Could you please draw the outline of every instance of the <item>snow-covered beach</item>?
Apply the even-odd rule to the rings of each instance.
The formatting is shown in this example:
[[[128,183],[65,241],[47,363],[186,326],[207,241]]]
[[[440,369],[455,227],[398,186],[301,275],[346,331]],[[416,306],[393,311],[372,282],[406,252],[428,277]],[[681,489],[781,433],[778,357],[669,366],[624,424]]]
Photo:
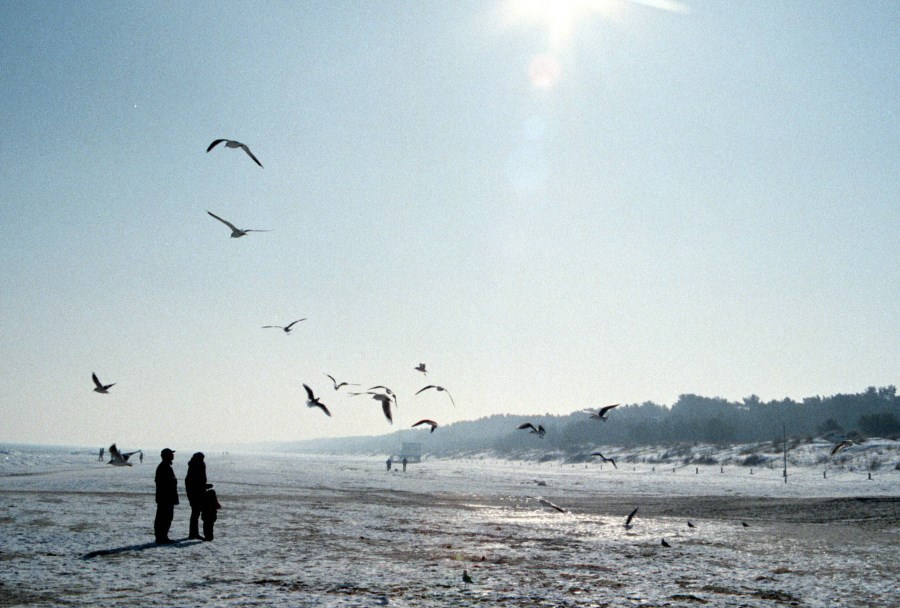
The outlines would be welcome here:
[[[873,453],[896,461],[896,441],[850,450],[839,466],[821,462],[822,446],[811,446],[808,459],[798,451],[786,485],[779,467],[722,465],[625,462],[624,452],[608,451],[619,465],[508,461],[486,458],[431,460],[387,473],[383,458],[206,452],[209,480],[215,484],[223,507],[212,543],[183,540],[172,546],[153,545],[153,473],[159,457],[154,451],[132,467],[112,467],[97,461],[97,453],[75,448],[0,446],[0,606],[452,606],[893,606],[900,573],[900,473],[890,461],[870,472]],[[172,538],[185,539],[189,510],[182,488],[189,452],[180,449],[174,462],[183,495],[173,523]],[[632,530],[623,529],[624,517],[638,506]],[[464,585],[462,570],[467,569],[475,583]],[[540,498],[566,510],[558,513]]]

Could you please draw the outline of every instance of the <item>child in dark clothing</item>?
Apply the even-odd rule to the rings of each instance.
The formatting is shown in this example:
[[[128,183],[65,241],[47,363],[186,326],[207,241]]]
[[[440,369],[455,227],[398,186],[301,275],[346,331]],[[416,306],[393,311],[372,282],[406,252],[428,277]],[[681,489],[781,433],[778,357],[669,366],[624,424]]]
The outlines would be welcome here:
[[[204,540],[208,541],[212,541],[214,537],[214,525],[217,519],[217,512],[221,507],[217,499],[216,491],[212,489],[212,484],[207,484],[207,486],[204,503],[201,513],[201,518],[203,522],[203,528]]]

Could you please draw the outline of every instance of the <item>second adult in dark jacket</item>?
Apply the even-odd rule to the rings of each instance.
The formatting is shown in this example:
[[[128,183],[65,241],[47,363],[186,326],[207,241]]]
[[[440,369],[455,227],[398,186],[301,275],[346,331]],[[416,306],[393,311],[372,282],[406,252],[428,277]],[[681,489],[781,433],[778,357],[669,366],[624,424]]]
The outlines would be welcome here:
[[[191,508],[191,512],[189,528],[189,539],[202,539],[199,533],[199,520],[205,501],[207,480],[204,456],[203,452],[198,452],[193,455],[188,463],[188,472],[185,478],[185,489]]]

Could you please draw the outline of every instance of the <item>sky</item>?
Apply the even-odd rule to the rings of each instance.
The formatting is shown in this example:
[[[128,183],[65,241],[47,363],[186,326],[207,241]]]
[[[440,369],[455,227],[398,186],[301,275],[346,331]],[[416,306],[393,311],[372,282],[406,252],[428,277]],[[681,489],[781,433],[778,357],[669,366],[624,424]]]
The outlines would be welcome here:
[[[900,174],[898,4],[889,2],[517,1],[403,2],[0,2],[0,227],[0,442],[201,449],[212,444],[387,433],[428,417],[442,424],[496,414],[563,414],[613,403],[673,403],[685,393],[739,400],[754,394],[765,400],[849,393],[900,382]],[[374,400],[334,391],[325,373],[344,381],[393,387],[399,400],[391,426]],[[205,148],[219,137],[245,142],[265,168],[238,149]],[[271,229],[236,239],[207,210],[243,228]],[[306,406],[304,382],[330,407],[332,418]],[[114,386],[106,396],[93,392],[92,372]],[[414,394],[427,383],[444,386],[454,399],[434,390]],[[290,335],[263,325],[284,325],[301,318]]]

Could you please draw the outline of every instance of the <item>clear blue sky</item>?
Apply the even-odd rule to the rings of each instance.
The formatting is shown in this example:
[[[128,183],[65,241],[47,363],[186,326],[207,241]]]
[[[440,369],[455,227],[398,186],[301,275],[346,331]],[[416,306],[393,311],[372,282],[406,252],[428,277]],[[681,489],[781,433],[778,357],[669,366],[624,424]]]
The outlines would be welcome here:
[[[565,413],[615,402],[672,404],[680,393],[769,399],[849,392],[900,382],[900,225],[897,2],[591,2],[495,2],[196,3],[174,2],[0,2],[0,227],[0,333],[0,441],[193,448],[218,442],[292,439],[392,431],[428,416],[442,423],[500,413]],[[376,402],[334,393],[325,372],[341,380],[394,387],[401,403],[393,427],[386,424]],[[261,169],[239,150],[205,148],[218,137],[247,143],[266,168]],[[244,228],[274,229],[235,240],[207,209]],[[312,385],[335,415],[306,408],[302,383]],[[290,336],[260,327],[308,317]],[[108,396],[91,392],[93,372],[115,385]],[[449,388],[458,406],[435,391],[412,395],[428,382]],[[412,368],[421,361],[431,370],[426,379]]]

